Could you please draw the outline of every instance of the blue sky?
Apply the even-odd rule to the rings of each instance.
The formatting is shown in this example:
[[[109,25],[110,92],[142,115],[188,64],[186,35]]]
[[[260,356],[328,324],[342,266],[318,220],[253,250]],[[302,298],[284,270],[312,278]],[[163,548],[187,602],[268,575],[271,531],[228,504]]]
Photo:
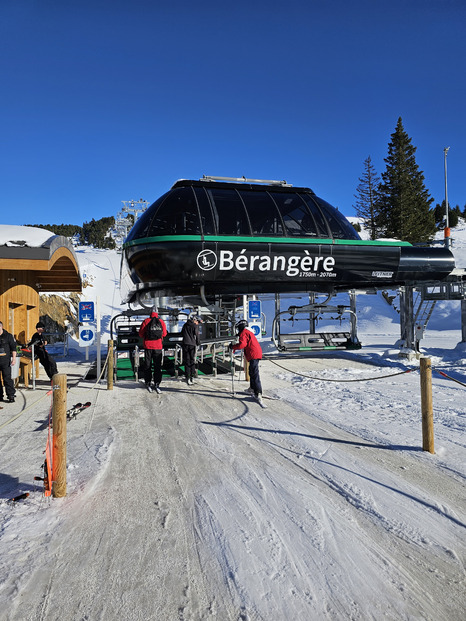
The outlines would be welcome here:
[[[448,147],[448,194],[450,205],[466,205],[466,104],[464,33],[466,6],[465,0],[356,0],[218,1],[95,0],[0,0],[0,105],[2,129],[0,139],[0,222],[4,224],[47,223],[76,223],[116,214],[127,199],[154,201],[178,179],[208,175],[286,180],[296,186],[307,186],[347,215],[353,215],[354,195],[368,155],[379,174],[384,170],[388,144],[400,115],[415,148],[417,161],[434,202],[444,200],[444,147]]]

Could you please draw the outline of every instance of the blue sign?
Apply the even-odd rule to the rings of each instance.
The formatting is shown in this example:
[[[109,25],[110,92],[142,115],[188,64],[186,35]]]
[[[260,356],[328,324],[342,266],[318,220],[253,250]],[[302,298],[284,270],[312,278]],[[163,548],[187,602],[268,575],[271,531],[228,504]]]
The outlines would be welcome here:
[[[81,340],[88,342],[92,341],[94,338],[94,334],[93,330],[89,329],[88,329],[81,331],[80,336]]]
[[[79,322],[93,322],[95,319],[94,302],[79,302]]]
[[[257,319],[261,320],[261,301],[259,300],[252,300],[248,302],[249,308],[248,313],[250,321],[251,320]]]
[[[261,328],[260,324],[251,324],[250,326],[249,324],[249,329],[253,332],[256,337],[256,338],[260,336],[261,336]]]
[[[86,326],[80,326],[79,331],[79,347],[88,347],[93,345],[95,337],[95,333],[94,329]]]

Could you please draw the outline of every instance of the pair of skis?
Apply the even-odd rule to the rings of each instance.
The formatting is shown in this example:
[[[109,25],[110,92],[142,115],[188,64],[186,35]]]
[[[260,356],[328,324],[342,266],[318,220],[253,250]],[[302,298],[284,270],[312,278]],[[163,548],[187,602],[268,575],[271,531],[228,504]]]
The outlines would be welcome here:
[[[66,414],[67,416],[67,420],[75,419],[79,413],[91,406],[91,402],[87,402],[83,404],[82,403],[78,403],[74,405],[68,410]]]

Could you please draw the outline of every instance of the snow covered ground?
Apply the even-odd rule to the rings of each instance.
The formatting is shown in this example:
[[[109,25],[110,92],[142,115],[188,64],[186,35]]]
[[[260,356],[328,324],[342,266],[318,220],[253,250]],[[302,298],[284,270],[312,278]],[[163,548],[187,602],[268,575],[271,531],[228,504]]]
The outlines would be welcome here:
[[[92,406],[68,424],[68,493],[66,499],[45,499],[32,480],[41,470],[50,402],[45,381],[39,380],[37,391],[20,390],[16,403],[0,409],[0,620],[213,620],[217,621],[348,620],[463,620],[465,607],[466,500],[465,496],[466,350],[461,341],[459,302],[438,303],[421,347],[432,360],[435,454],[422,452],[419,362],[398,359],[399,325],[397,311],[379,296],[358,296],[358,323],[363,349],[355,352],[313,353],[303,357],[277,354],[268,339],[262,344],[267,355],[260,369],[266,393],[280,399],[268,401],[265,411],[244,394],[245,380],[228,376],[200,379],[192,388],[177,380],[165,380],[162,395],[150,394],[134,382],[120,382],[112,391],[79,379],[88,365],[75,349],[67,360],[58,359],[59,371],[69,374],[69,403],[91,400]],[[78,249],[77,254],[83,274],[101,298],[104,331],[118,308],[118,255],[113,252]],[[466,267],[466,226],[454,230],[457,265]],[[12,503],[7,499],[26,490],[31,494],[24,502]]]

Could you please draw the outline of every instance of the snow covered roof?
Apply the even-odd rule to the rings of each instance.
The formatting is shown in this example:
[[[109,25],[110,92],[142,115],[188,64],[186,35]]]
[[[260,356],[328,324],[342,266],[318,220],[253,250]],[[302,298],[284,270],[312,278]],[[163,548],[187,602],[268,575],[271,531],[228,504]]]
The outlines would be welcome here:
[[[0,225],[0,271],[17,272],[33,272],[31,280],[37,288],[44,292],[60,291],[82,291],[78,262],[72,244],[67,237],[56,235],[50,231],[41,228],[12,225]]]
[[[57,236],[50,231],[40,228],[15,225],[0,225],[0,246],[26,247],[36,247],[47,246],[51,239]]]

